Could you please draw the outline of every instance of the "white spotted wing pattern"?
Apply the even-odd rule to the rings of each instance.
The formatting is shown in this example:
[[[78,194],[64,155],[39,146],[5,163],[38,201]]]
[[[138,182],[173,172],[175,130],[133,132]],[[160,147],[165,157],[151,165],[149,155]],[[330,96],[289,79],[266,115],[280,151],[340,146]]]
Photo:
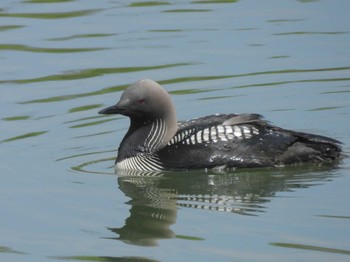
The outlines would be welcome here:
[[[255,127],[251,125],[222,125],[215,125],[203,128],[196,127],[188,129],[184,129],[180,132],[179,132],[169,141],[168,145],[179,144],[192,145],[206,143],[216,143],[220,141],[226,142],[227,141],[244,139],[248,139],[255,135],[259,135],[259,130]]]

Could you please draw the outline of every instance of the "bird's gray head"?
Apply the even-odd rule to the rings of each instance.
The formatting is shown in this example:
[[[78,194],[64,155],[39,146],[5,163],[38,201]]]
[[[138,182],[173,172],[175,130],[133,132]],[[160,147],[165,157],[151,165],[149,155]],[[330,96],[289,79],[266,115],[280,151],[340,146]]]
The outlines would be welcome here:
[[[165,89],[162,88],[159,84],[152,80],[144,79],[145,80],[140,80],[126,88],[117,104],[99,111],[100,114],[121,114],[129,117],[134,120],[139,121],[144,121],[153,120],[157,118],[163,118],[171,117],[171,115],[175,115],[175,109],[174,105],[170,96]],[[175,118],[176,121],[176,115]]]
[[[167,91],[154,81],[147,79],[140,80],[126,88],[117,104],[106,108],[98,112],[101,114],[121,114],[127,116],[131,119],[131,126],[128,132],[127,136],[137,132],[140,129],[153,123],[157,120],[162,122],[166,128],[161,137],[158,149],[166,145],[166,144],[175,134],[177,130],[177,123],[175,107],[171,98]]]

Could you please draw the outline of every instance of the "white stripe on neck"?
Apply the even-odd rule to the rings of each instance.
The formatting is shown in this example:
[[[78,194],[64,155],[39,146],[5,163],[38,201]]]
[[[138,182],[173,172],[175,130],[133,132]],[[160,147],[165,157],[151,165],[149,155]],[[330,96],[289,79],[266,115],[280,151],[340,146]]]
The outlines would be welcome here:
[[[155,152],[161,145],[165,136],[166,132],[166,127],[165,123],[161,118],[157,118],[156,120],[152,122],[151,130],[150,131],[146,139],[145,138],[144,146],[147,150],[149,152]]]
[[[139,155],[125,159],[119,162],[117,162],[115,169],[118,170],[130,170],[149,171],[160,171],[164,169],[161,163],[157,157],[153,155],[149,154],[141,154],[143,155]]]

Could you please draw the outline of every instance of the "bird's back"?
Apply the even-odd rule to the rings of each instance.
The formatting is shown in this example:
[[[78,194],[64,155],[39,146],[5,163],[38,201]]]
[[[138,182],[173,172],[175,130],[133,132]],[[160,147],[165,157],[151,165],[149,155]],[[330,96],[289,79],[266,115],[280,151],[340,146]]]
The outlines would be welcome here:
[[[299,163],[323,163],[335,159],[340,156],[341,149],[338,141],[327,137],[287,130],[271,125],[262,119],[261,115],[255,114],[219,114],[195,119],[188,121],[179,123],[178,131],[168,144],[156,154],[166,169],[220,168],[266,167],[271,166],[281,166]]]

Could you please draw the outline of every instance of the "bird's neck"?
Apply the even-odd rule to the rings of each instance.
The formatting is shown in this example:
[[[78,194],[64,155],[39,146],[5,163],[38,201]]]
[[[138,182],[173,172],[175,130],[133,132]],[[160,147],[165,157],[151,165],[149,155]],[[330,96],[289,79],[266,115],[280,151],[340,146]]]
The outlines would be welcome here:
[[[131,119],[129,130],[123,139],[118,150],[117,162],[121,161],[128,158],[143,154],[151,154],[155,153],[164,147],[171,139],[175,134],[177,130],[177,123],[176,118],[156,118],[152,120],[144,121],[139,121]]]

